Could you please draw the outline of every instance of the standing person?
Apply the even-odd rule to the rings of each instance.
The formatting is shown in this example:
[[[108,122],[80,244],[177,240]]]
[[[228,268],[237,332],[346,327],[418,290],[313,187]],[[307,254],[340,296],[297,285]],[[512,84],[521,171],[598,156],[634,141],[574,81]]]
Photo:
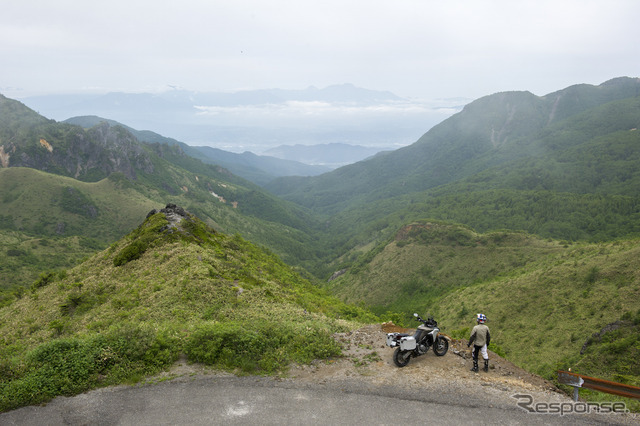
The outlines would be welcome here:
[[[489,329],[484,323],[488,320],[484,314],[476,314],[477,325],[472,330],[470,338],[467,346],[469,347],[473,342],[474,346],[472,354],[473,362],[473,367],[470,371],[478,372],[478,352],[481,353],[484,360],[484,366],[483,370],[487,373],[489,362],[487,348],[490,342],[490,333]]]

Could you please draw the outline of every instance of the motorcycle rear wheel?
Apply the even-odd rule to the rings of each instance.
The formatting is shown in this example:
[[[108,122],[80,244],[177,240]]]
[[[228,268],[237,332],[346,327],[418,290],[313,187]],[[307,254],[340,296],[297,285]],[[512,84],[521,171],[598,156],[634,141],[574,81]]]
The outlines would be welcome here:
[[[397,348],[394,353],[393,358],[393,360],[396,366],[401,367],[402,367],[406,366],[409,362],[411,357],[411,351],[403,351],[399,348]]]
[[[433,346],[433,349],[434,353],[438,356],[443,356],[447,353],[449,345],[449,343],[447,339],[443,338],[438,338]]]

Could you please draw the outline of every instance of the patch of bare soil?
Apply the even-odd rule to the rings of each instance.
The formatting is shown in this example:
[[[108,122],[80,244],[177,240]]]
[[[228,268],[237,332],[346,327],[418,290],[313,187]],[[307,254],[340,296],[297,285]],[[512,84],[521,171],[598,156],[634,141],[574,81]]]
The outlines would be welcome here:
[[[409,389],[424,389],[428,387],[458,387],[468,390],[475,388],[483,393],[489,388],[497,389],[510,395],[525,392],[539,392],[566,396],[550,382],[523,369],[489,351],[490,365],[488,372],[482,372],[482,361],[480,364],[481,370],[477,373],[470,371],[472,364],[470,349],[466,347],[466,340],[451,339],[448,352],[445,356],[438,357],[431,350],[426,354],[417,358],[412,358],[406,367],[398,368],[392,361],[394,349],[386,346],[386,332],[414,332],[387,323],[371,325],[346,333],[339,333],[334,336],[342,348],[343,356],[335,359],[314,361],[311,365],[292,365],[285,377],[289,379],[320,383],[326,383],[332,381],[356,380],[379,386],[387,385]],[[164,380],[182,376],[206,374],[227,374],[199,364],[189,364],[184,356],[170,370],[153,378],[153,381]]]
[[[482,360],[480,364],[481,370],[476,373],[471,371],[472,361],[470,349],[466,345],[467,341],[451,339],[447,355],[440,357],[431,351],[417,358],[412,358],[406,367],[398,368],[393,362],[392,356],[395,349],[386,346],[386,333],[395,331],[404,332],[415,331],[402,329],[390,324],[369,325],[348,333],[342,333],[335,336],[343,348],[343,358],[326,361],[318,361],[309,366],[294,366],[290,372],[290,377],[303,380],[324,381],[349,377],[382,385],[424,388],[431,385],[443,386],[455,384],[471,387],[475,386],[496,388],[508,393],[537,392],[562,394],[560,390],[552,383],[521,368],[489,351],[490,363],[489,372],[482,371]]]

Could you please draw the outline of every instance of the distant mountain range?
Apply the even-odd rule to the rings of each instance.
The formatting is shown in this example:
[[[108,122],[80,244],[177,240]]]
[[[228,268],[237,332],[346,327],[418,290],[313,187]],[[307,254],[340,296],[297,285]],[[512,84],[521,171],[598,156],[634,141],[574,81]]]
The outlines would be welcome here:
[[[380,152],[379,148],[370,148],[346,144],[300,145],[291,146],[283,145],[266,151],[264,155],[257,155],[247,151],[240,154],[205,146],[191,146],[148,130],[140,131],[124,125],[116,121],[94,116],[80,116],[68,119],[63,122],[87,128],[92,127],[102,122],[108,123],[112,126],[121,125],[130,132],[141,142],[179,145],[186,153],[207,163],[223,166],[235,174],[259,185],[265,185],[277,177],[290,176],[316,176],[342,166],[363,160]]]
[[[427,217],[461,223],[482,231],[499,228],[515,229],[559,239],[608,239],[636,234],[628,213],[638,211],[637,153],[640,84],[636,78],[617,78],[597,86],[577,85],[540,97],[527,92],[504,92],[480,98],[427,132],[416,143],[316,176],[281,177],[264,184],[274,197],[232,174],[224,175],[232,168],[256,171],[253,154],[227,155],[213,149],[198,150],[152,132],[142,132],[112,124],[91,126],[82,131],[68,123],[57,123],[39,115],[15,101],[5,100],[0,133],[4,158],[9,166],[21,165],[86,181],[100,181],[115,171],[171,197],[185,195],[197,199],[184,178],[184,170],[173,178],[166,177],[178,165],[191,173],[202,168],[191,156],[218,165],[206,172],[226,181],[227,187],[211,183],[208,188],[197,182],[207,198],[213,193],[230,201],[240,201],[239,212],[284,223],[306,232],[324,224],[320,245],[309,249],[325,259],[311,268],[320,276],[329,272],[355,241],[370,241],[391,234],[406,221]],[[275,162],[273,168],[286,171],[285,163]],[[242,197],[228,190],[243,187]],[[282,199],[300,206],[291,212],[292,204],[281,204]],[[211,211],[211,219],[220,222],[221,218]],[[239,221],[227,223],[235,230]],[[289,248],[277,249],[283,255]],[[159,168],[160,161],[170,162]],[[293,258],[302,252],[292,251]],[[305,234],[304,239],[317,237]]]
[[[285,243],[275,250],[293,261],[305,252],[305,264],[319,276],[330,274],[353,245],[390,235],[407,221],[427,217],[465,224],[482,232],[493,229],[515,229],[558,239],[608,239],[632,235],[638,231],[628,215],[638,211],[637,142],[640,115],[638,78],[617,78],[597,86],[577,85],[540,97],[527,92],[507,92],[486,96],[467,105],[463,110],[432,128],[412,145],[375,156],[321,175],[276,178],[255,167],[253,154],[227,155],[213,149],[198,150],[152,132],[139,131],[107,123],[80,130],[68,123],[55,123],[12,100],[4,100],[0,137],[3,162],[10,167],[18,165],[92,182],[117,172],[134,181],[139,189],[159,201],[188,199],[203,203],[212,193],[230,202],[239,202],[237,212],[285,224],[305,232],[278,236],[298,240],[295,244]],[[245,221],[212,210],[210,205],[203,205],[209,212],[200,214],[235,231]],[[202,169],[218,182],[204,186],[193,177],[186,179],[184,168],[191,174]],[[237,176],[257,172],[252,181],[262,183],[272,194],[261,191]],[[29,221],[5,220],[9,229],[18,229]],[[301,251],[298,243],[319,237],[318,243]],[[201,201],[185,182],[192,180],[202,193]],[[191,156],[217,165],[205,170]],[[274,169],[284,171],[291,163],[274,162]],[[10,201],[17,189],[4,188]],[[259,243],[274,237],[260,232]],[[47,226],[48,232],[55,230],[55,223]],[[318,235],[313,234],[318,227],[324,230]],[[234,167],[237,175],[227,172]],[[193,210],[190,203],[180,202]]]
[[[315,164],[325,166],[333,169],[363,160],[376,154],[382,151],[378,148],[368,147],[337,143],[314,145],[310,146],[306,145],[293,145],[295,146],[284,145],[269,149],[264,154],[278,158],[309,164]],[[292,173],[287,175],[296,175]],[[296,174],[300,176],[303,174]]]

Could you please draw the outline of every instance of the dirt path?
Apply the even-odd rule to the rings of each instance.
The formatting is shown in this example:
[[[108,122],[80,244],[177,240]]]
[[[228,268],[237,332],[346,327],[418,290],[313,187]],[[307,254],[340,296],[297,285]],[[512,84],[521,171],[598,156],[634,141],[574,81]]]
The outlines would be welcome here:
[[[452,340],[447,354],[442,357],[435,356],[431,349],[426,355],[412,359],[405,368],[397,368],[392,361],[393,349],[385,345],[386,333],[397,330],[377,323],[351,332],[335,335],[343,349],[343,358],[317,361],[309,365],[293,365],[282,379],[324,384],[334,384],[346,381],[360,383],[371,388],[389,387],[400,388],[410,392],[431,392],[438,395],[443,393],[487,401],[491,404],[515,408],[517,400],[511,395],[525,393],[532,395],[536,401],[557,402],[571,401],[569,397],[558,389],[551,383],[518,367],[489,350],[490,366],[489,372],[470,372],[472,364],[469,350],[463,341]],[[188,363],[182,358],[166,375],[174,377],[212,372],[205,367]]]
[[[352,332],[336,335],[343,348],[344,358],[327,361],[319,361],[309,366],[293,366],[289,372],[291,378],[316,382],[342,380],[349,378],[365,381],[377,385],[399,386],[417,390],[453,388],[459,388],[468,392],[494,393],[502,401],[514,406],[516,401],[510,395],[526,392],[548,399],[565,400],[569,398],[552,383],[528,372],[507,361],[489,350],[490,364],[489,372],[471,372],[472,360],[465,341],[452,340],[447,355],[438,358],[431,349],[427,354],[417,358],[413,358],[405,368],[397,368],[392,361],[393,349],[385,345],[387,331],[397,331],[389,326],[371,325]]]

